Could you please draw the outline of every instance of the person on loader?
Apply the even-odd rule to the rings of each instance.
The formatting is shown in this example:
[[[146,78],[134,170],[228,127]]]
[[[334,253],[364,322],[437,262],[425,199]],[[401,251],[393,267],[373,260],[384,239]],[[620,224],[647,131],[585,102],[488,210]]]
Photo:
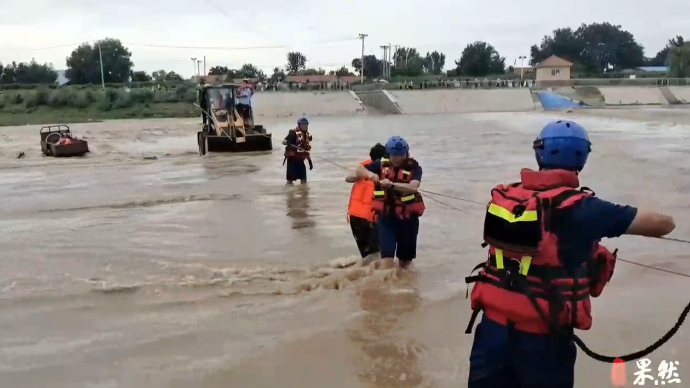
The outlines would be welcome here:
[[[288,134],[283,141],[283,145],[285,145],[284,160],[285,165],[287,162],[286,171],[286,185],[292,185],[295,180],[300,180],[302,185],[307,182],[307,173],[304,161],[308,161],[310,170],[313,170],[313,163],[310,155],[312,135],[308,131],[309,121],[303,117],[297,121],[297,128],[289,130]]]
[[[482,320],[477,326],[470,358],[468,388],[573,388],[576,350],[574,330],[589,330],[592,324],[590,297],[598,297],[613,274],[617,250],[611,252],[599,242],[603,237],[612,238],[627,234],[655,237],[665,236],[676,227],[670,216],[611,203],[595,197],[591,189],[580,188],[579,174],[585,166],[591,147],[587,131],[575,122],[562,120],[546,125],[533,144],[539,170],[522,169],[520,182],[493,187],[484,222],[484,246],[488,246],[488,259],[476,267],[482,269],[479,275],[466,278],[467,283],[476,282],[471,293],[472,318],[466,332],[470,333],[479,312],[483,312]]]
[[[248,78],[244,78],[243,83],[237,90],[238,95],[237,100],[237,110],[244,122],[251,120],[251,99],[255,93],[253,86],[249,82]]]

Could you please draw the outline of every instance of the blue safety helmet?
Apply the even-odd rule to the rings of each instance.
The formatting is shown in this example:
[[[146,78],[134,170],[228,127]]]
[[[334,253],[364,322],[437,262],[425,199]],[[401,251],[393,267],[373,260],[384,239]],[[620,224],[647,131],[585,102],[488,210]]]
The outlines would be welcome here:
[[[409,146],[406,140],[399,136],[393,136],[387,141],[385,146],[389,156],[407,156],[409,152]]]
[[[307,125],[309,124],[308,120],[304,117],[300,118],[297,122],[298,125]]]
[[[538,137],[533,143],[533,147],[538,164],[541,169],[561,169],[578,172],[582,170],[586,163],[588,156],[591,151],[591,143],[589,140],[587,132],[584,128],[575,122],[562,120],[547,124],[541,131]]]

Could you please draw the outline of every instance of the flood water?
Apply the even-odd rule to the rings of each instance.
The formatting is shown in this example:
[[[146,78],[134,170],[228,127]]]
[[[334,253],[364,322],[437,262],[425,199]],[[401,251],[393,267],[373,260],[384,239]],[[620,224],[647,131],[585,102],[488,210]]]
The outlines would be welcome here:
[[[332,268],[333,260],[354,260],[358,255],[345,215],[350,189],[339,166],[353,167],[368,156],[369,147],[395,134],[406,137],[424,169],[423,189],[485,203],[492,186],[517,180],[520,167],[535,167],[531,145],[540,128],[558,115],[537,112],[450,115],[311,117],[315,167],[307,187],[286,188],[279,143],[294,119],[264,121],[275,136],[273,153],[197,156],[196,147],[197,119],[126,121],[71,125],[73,132],[88,139],[93,154],[81,159],[41,158],[37,127],[0,128],[0,248],[0,387],[385,387],[465,387],[472,336],[463,334],[470,314],[464,278],[485,255],[481,247],[481,205],[427,194],[427,211],[421,221],[418,256],[413,269],[401,278],[391,278],[387,272],[358,267]],[[603,198],[673,214],[678,226],[672,237],[690,238],[690,199],[690,110],[656,109],[563,114],[590,129],[594,149],[581,181]],[[690,290],[687,278],[619,262],[612,283],[594,303],[594,328],[582,336],[594,350],[612,355],[634,352],[656,341],[675,323]],[[604,243],[620,250],[620,257],[672,271],[690,274],[690,257],[685,244],[625,236]],[[690,375],[690,330],[684,326],[672,341],[650,356],[655,370],[661,360],[678,360],[683,383]],[[610,386],[610,367],[579,355],[577,387]],[[633,364],[628,369],[628,383],[633,382]],[[24,159],[14,159],[19,151],[27,153]]]

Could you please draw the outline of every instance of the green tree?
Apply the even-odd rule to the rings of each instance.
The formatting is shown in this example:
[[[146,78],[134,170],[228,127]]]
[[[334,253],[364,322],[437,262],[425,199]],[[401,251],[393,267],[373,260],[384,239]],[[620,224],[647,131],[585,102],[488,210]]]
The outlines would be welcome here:
[[[614,25],[607,22],[603,23],[593,23],[589,25],[582,25],[576,32],[585,43],[585,48],[580,58],[582,63],[588,71],[597,72],[612,70],[620,70],[630,68],[635,68],[644,64],[643,48],[635,41],[634,37],[630,32],[623,30],[620,25]]]
[[[353,76],[354,74],[350,72],[348,68],[344,66],[341,67],[341,68],[333,72],[334,74],[335,75],[339,77],[346,76]]]
[[[683,45],[678,46],[674,46],[670,51],[669,56],[670,68],[670,72],[674,77],[681,78],[690,77],[690,42],[684,42]]]
[[[309,68],[310,69],[306,69],[300,72],[300,75],[325,75],[326,73],[326,71],[324,69],[320,68],[319,69]]]
[[[271,82],[275,83],[279,81],[281,81],[285,79],[285,74],[283,70],[277,67],[273,68],[273,73],[270,78]]]
[[[74,84],[101,84],[101,73],[100,58],[102,55],[103,65],[103,77],[106,83],[124,83],[129,79],[130,73],[133,66],[131,59],[131,52],[117,39],[106,38],[97,42],[92,45],[85,43],[76,48],[66,60],[66,64],[68,68],[65,75]]]
[[[260,70],[252,64],[244,64],[237,73],[238,78],[258,78],[262,80],[266,80],[266,76],[264,72]]]
[[[211,67],[208,73],[208,75],[225,75],[231,72],[231,71],[228,67],[224,66],[213,66],[215,67]]]
[[[544,36],[539,46],[535,45],[531,46],[530,51],[531,56],[530,63],[533,66],[553,55],[557,56],[572,62],[578,62],[585,47],[584,43],[581,38],[570,28],[555,29],[552,36]]]
[[[491,74],[502,74],[505,70],[505,58],[500,56],[493,46],[485,42],[477,41],[466,46],[462,53],[460,60],[455,62],[457,66],[456,70],[456,74],[460,75],[479,76],[485,76]]]
[[[445,58],[446,60],[445,54],[441,53],[437,51],[430,52],[432,53],[427,52],[424,62],[424,67],[428,73],[436,75],[441,75],[445,66]]]
[[[351,63],[351,65],[358,74],[359,75],[361,76],[362,75],[361,70],[362,72],[362,62],[361,58],[354,58]]]
[[[0,66],[0,83],[9,84],[9,83],[30,84],[52,84],[56,82],[57,77],[57,73],[53,68],[51,64],[40,64],[33,60],[28,63],[21,62],[19,63],[13,62],[4,67]]]
[[[553,55],[555,55],[580,65],[589,73],[600,73],[604,71],[638,67],[644,64],[643,48],[635,41],[634,36],[619,25],[615,25],[605,22],[601,23],[583,24],[575,31],[569,28],[555,30],[552,36],[545,36],[539,46],[533,45],[530,51],[531,55],[530,64],[534,65]]]
[[[180,75],[173,71],[170,72],[165,75],[164,81],[183,81],[183,79]]]
[[[130,75],[131,79],[131,82],[147,82],[153,80],[151,79],[153,78],[144,71],[131,71]]]
[[[306,69],[306,64],[307,58],[300,52],[289,52],[287,55],[287,64],[285,68],[289,75],[297,75],[301,71]]]
[[[426,59],[421,57],[416,48],[399,47],[394,53],[391,71],[391,76],[412,76],[410,77],[418,76],[424,73],[426,64]]]
[[[364,76],[368,78],[376,78],[382,76],[382,61],[378,60],[375,55],[365,55],[364,58]]]
[[[664,66],[669,64],[669,54],[672,48],[677,47],[683,46],[685,42],[682,36],[679,35],[674,38],[670,39],[667,45],[655,55],[655,57],[651,58],[646,61],[646,66]]]
[[[159,70],[152,72],[152,77],[154,81],[158,82],[162,82],[166,80],[167,76],[167,72],[164,70]]]

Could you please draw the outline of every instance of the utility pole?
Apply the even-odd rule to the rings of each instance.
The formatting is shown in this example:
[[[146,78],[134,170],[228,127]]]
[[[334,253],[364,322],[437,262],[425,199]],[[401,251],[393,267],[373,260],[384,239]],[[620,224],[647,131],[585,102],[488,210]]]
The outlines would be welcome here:
[[[386,65],[388,68],[388,78],[392,77],[391,76],[391,55],[393,52],[393,50],[390,50],[394,47],[392,46],[389,41],[388,46],[388,60],[386,61]]]
[[[396,44],[395,47],[395,52],[394,50],[393,55],[395,62],[394,66],[397,67],[398,65],[398,50],[400,46]]]
[[[386,75],[386,52],[387,46],[383,45],[379,47],[382,48],[383,52],[382,61],[381,59],[382,70],[381,68],[382,73],[382,77],[385,77]]]
[[[102,55],[101,47],[101,43],[102,42],[98,41],[98,45],[100,62],[101,79],[102,83],[102,87],[105,92],[104,72],[103,62]]]
[[[206,70],[206,59],[204,54],[203,61],[203,76],[206,76],[207,75]]]
[[[202,62],[201,60],[197,60],[197,75],[200,75],[200,67]]]
[[[198,76],[195,74],[196,70],[196,62],[197,58],[196,57],[192,57],[191,59],[193,63],[193,78],[195,81],[195,83],[198,83]]]
[[[365,66],[364,59],[365,39],[369,35],[360,33],[359,36],[360,37],[362,41],[361,58],[361,82],[363,85],[364,81],[364,70]]]

